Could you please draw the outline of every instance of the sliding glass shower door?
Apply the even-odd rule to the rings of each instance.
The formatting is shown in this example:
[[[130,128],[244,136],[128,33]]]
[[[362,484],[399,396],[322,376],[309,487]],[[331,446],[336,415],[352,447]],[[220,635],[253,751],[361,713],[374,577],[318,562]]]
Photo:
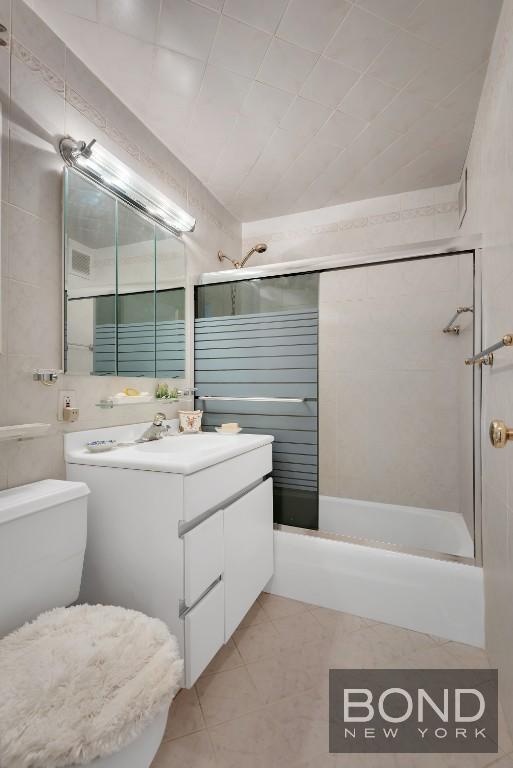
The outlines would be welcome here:
[[[318,529],[318,292],[319,278],[316,274],[239,281],[198,287],[196,292],[195,357],[196,406],[204,411],[203,423],[206,430],[212,430],[224,422],[238,422],[246,432],[274,435],[273,458],[275,522],[306,528]]]

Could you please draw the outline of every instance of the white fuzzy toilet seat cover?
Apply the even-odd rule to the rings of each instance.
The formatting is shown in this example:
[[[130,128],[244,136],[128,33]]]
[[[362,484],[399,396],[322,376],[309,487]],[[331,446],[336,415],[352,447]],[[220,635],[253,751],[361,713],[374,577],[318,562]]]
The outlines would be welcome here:
[[[5,768],[61,768],[75,764],[87,764],[96,758],[112,754],[133,741],[162,709],[168,707],[181,682],[183,666],[177,641],[162,621],[119,607],[82,605],[49,611],[0,640],[0,767]]]

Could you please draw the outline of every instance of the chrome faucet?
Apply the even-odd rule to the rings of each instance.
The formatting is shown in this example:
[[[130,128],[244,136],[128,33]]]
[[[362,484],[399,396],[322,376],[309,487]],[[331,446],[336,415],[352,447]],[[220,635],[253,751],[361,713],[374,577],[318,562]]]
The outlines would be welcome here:
[[[164,413],[159,412],[154,415],[153,423],[150,426],[136,442],[146,442],[161,439],[168,430],[168,426],[163,424],[166,417]]]

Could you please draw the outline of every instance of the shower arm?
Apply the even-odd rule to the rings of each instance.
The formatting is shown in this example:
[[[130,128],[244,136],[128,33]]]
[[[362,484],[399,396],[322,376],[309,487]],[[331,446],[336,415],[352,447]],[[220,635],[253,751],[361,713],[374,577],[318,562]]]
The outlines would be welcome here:
[[[217,256],[218,254],[218,259],[221,263],[224,260],[228,260],[234,267],[235,269],[239,269],[244,265],[239,262],[240,261],[235,261],[226,255],[223,251],[219,250]]]

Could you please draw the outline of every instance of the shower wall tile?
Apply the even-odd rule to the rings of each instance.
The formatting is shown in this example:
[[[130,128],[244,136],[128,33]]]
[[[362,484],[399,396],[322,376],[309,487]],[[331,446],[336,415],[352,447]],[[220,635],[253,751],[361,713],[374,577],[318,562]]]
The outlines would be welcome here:
[[[456,337],[449,337],[439,332],[458,304],[472,302],[472,259],[455,255],[445,258],[353,268],[323,273],[320,279],[319,323],[320,335],[319,373],[321,393],[331,391],[332,397],[320,398],[319,444],[320,448],[320,492],[326,495],[464,513],[471,527],[472,504],[463,505],[459,489],[467,487],[472,495],[472,455],[466,452],[461,460],[453,438],[461,432],[461,415],[472,413],[472,377],[460,377],[461,360],[472,353],[472,336],[462,323],[462,333]]]
[[[21,124],[12,122],[9,135],[9,202],[44,219],[56,222],[61,219],[62,164],[56,152],[53,139],[47,133],[32,130],[29,116],[24,114]],[[64,120],[60,130],[64,131]],[[16,98],[15,92],[12,100]]]
[[[2,139],[1,276],[2,347],[0,354],[0,425],[39,421],[51,424],[51,433],[43,438],[0,446],[0,489],[49,477],[64,477],[63,432],[151,420],[155,409],[154,403],[104,411],[95,404],[127,386],[153,389],[156,382],[151,379],[61,376],[54,387],[45,387],[31,379],[34,367],[62,368],[62,162],[57,152],[58,141],[66,132],[81,140],[95,137],[108,149],[164,193],[197,216],[197,230],[184,238],[190,283],[196,273],[218,267],[216,257],[217,249],[238,256],[241,248],[241,226],[197,180],[187,168],[89,71],[21,0],[13,0],[14,31],[11,47],[0,47],[0,100],[2,107]],[[57,420],[59,389],[76,390],[80,421],[68,426]],[[8,15],[11,0],[0,0],[0,21],[10,27]],[[163,406],[169,418],[176,416],[177,405]],[[192,319],[192,302],[189,296],[189,315]],[[12,78],[8,73],[12,60]]]
[[[12,35],[26,48],[57,75],[64,78],[66,52],[65,45],[47,25],[43,23],[37,14],[22,0],[13,0],[12,7]]]
[[[458,234],[457,184],[448,186],[418,190],[409,193],[393,194],[284,216],[245,223],[242,227],[243,249],[244,253],[256,241],[268,242],[269,248],[265,255],[254,255],[253,264],[277,263],[290,260],[364,251],[374,248],[392,247],[429,241],[439,238],[453,237]]]
[[[62,233],[60,224],[36,216],[12,205],[8,205],[5,209],[6,213],[4,223],[8,238],[6,246],[6,275],[14,280],[37,285],[47,282],[55,287],[60,285],[62,267],[61,258],[61,243]]]

